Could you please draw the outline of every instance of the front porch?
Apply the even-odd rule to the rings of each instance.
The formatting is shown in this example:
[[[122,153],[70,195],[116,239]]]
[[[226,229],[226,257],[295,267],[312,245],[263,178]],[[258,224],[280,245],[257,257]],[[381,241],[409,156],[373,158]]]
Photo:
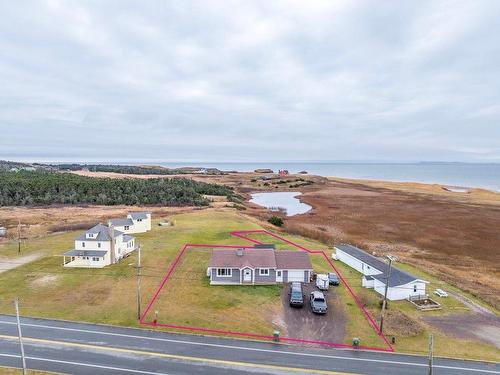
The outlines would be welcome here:
[[[86,250],[71,250],[63,254],[63,266],[71,268],[102,268],[109,264],[107,260],[108,251]]]

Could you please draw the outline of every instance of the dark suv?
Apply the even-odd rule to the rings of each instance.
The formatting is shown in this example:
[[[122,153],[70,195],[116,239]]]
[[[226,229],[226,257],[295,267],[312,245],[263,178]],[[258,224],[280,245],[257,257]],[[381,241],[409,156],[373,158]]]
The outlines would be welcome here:
[[[295,307],[302,307],[304,303],[304,295],[302,289],[302,284],[299,282],[292,282],[291,284],[290,291],[289,296],[290,294],[290,300],[289,302],[290,306]]]
[[[321,314],[326,314],[327,312],[327,305],[326,300],[323,293],[319,291],[313,291],[310,295],[310,302],[311,308],[314,313]]]
[[[337,274],[332,272],[328,274],[329,284],[331,285],[338,286],[340,283],[340,281]]]

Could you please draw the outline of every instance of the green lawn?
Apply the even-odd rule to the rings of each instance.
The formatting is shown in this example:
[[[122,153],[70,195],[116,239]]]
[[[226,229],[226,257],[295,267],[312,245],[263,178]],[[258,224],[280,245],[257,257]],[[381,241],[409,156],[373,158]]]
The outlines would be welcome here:
[[[19,296],[21,303],[21,313],[25,315],[132,326],[138,326],[136,318],[136,253],[118,264],[97,270],[63,268],[61,254],[73,247],[73,240],[79,232],[70,232],[47,236],[24,243],[22,255],[41,253],[41,259],[0,274],[0,313],[14,313],[13,299]],[[160,322],[270,334],[275,327],[272,317],[280,312],[279,286],[259,286],[253,287],[225,286],[209,287],[205,274],[209,253],[200,249],[191,251],[182,261],[152,311],[158,310]],[[143,246],[142,310],[144,310],[176,256],[186,243],[229,244],[249,245],[247,241],[231,236],[230,231],[261,229],[258,222],[234,211],[208,209],[167,217],[176,224],[171,227],[159,227],[156,223],[167,218],[156,217],[151,232],[137,235],[138,240]],[[465,357],[498,360],[499,354],[494,347],[447,337],[439,331],[425,327],[423,333],[412,337],[397,337],[396,351],[422,353],[426,347],[428,332],[435,333],[436,355]],[[381,340],[371,327],[343,285],[336,289],[344,305],[348,318],[345,342],[350,344],[352,337],[360,337],[363,345],[383,346]],[[376,293],[361,287],[361,275],[338,261],[334,263],[356,293]],[[327,250],[324,244],[296,236],[283,235],[288,239],[312,249]],[[417,321],[422,312],[416,311],[407,301],[390,304]],[[16,243],[0,244],[0,255],[7,256],[14,262],[17,257]],[[331,268],[321,255],[311,255],[313,266],[317,272],[328,272]],[[444,301],[447,308],[434,314],[443,314],[466,309],[460,303],[450,298]],[[278,249],[293,248],[265,235],[252,235],[252,238],[265,242],[278,243]],[[412,272],[432,282],[429,290],[434,290],[435,285],[450,289],[446,285],[412,268]],[[376,306],[369,306],[375,315],[380,311]]]
[[[115,265],[101,269],[66,269],[62,267],[62,253],[73,247],[73,240],[79,232],[70,232],[37,239],[25,245],[26,249],[22,255],[35,252],[45,254],[41,259],[0,274],[0,313],[13,313],[13,298],[20,297],[22,314],[36,316],[127,325],[136,325],[136,272],[137,252]],[[143,309],[159,285],[172,261],[185,243],[246,243],[230,236],[230,231],[245,229],[254,229],[259,227],[231,212],[217,212],[206,210],[201,210],[193,213],[173,216],[175,227],[161,227],[154,224],[163,218],[156,218],[151,232],[137,235],[138,242],[143,245],[143,276],[142,281]],[[14,262],[16,253],[15,244],[0,245],[0,254],[11,255]]]
[[[153,321],[155,310],[158,310],[158,319],[160,323],[244,332],[271,336],[274,330],[280,328],[272,324],[274,315],[279,314],[281,310],[281,286],[276,285],[264,286],[241,286],[237,285],[225,286],[220,285],[210,286],[206,271],[211,254],[211,249],[190,248],[184,255],[170,279],[163,289],[147,318],[148,321]],[[256,309],[256,305],[263,308]]]

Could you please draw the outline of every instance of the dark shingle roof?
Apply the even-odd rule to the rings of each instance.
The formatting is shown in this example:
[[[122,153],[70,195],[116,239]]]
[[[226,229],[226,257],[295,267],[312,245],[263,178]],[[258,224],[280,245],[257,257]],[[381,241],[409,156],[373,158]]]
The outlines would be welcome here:
[[[210,262],[209,267],[222,267],[239,268],[241,269],[245,267],[260,268],[287,269],[313,269],[309,256],[306,252],[298,251],[290,251],[284,250],[278,251],[268,248],[256,248],[252,249],[214,249]],[[242,255],[238,255],[239,251]]]
[[[217,267],[242,268],[246,267],[257,268],[276,268],[276,260],[274,254],[274,250],[270,249],[214,249],[212,255],[209,265],[209,267]]]
[[[132,220],[133,219],[125,218],[120,218],[116,219],[112,219],[108,221],[114,226],[124,226],[128,225],[131,226],[134,224]]]
[[[110,241],[111,239],[111,232],[110,228],[102,224],[97,224],[97,225],[91,228],[76,238],[77,241]],[[123,233],[117,230],[114,230],[114,236],[115,238],[123,234]],[[97,234],[97,236],[93,238],[87,238],[85,234],[90,233]]]
[[[386,283],[389,266],[388,264],[363,250],[351,245],[345,244],[337,245],[335,247],[357,259],[381,272],[381,274],[371,275],[374,279]],[[391,272],[389,285],[390,287],[407,284],[416,280],[421,280],[413,275],[412,275],[393,266]]]
[[[123,240],[124,242],[128,242],[132,240],[133,238],[134,240],[134,237],[130,235],[124,234],[123,236]]]
[[[130,215],[130,217],[135,220],[140,219],[147,219],[147,214],[150,214],[150,212],[132,212],[128,214]]]
[[[275,253],[277,268],[280,269],[299,269],[312,270],[313,268],[309,256],[306,252],[302,251],[284,250],[276,251]]]
[[[63,255],[68,256],[83,256],[100,257],[104,257],[107,252],[108,251],[88,250],[74,250],[76,249],[68,251]]]
[[[274,244],[256,244],[255,243],[254,248],[261,249],[275,249],[276,247],[276,245]]]

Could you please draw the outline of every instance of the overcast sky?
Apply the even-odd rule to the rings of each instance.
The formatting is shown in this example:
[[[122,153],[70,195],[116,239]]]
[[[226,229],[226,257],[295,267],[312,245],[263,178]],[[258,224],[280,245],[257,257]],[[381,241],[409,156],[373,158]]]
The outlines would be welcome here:
[[[371,160],[386,161],[436,160],[451,161],[500,161],[500,1],[379,1],[247,1],[44,1],[19,1],[0,2],[0,158],[15,160],[139,161],[155,160],[176,161]]]

